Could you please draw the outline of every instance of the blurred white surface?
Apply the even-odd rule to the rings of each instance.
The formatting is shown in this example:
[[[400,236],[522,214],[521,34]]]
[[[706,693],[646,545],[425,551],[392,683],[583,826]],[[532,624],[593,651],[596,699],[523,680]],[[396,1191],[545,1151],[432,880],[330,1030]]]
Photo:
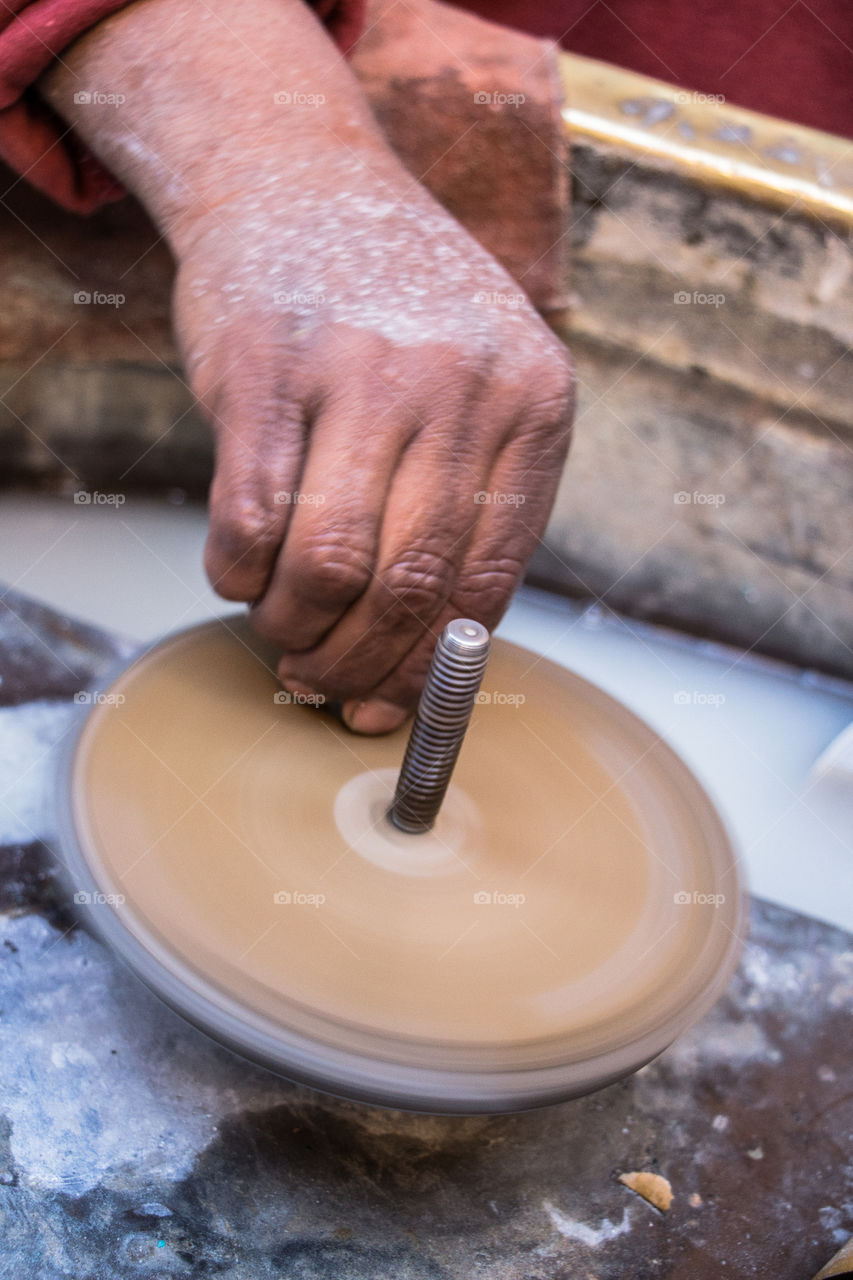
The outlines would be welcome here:
[[[527,589],[520,592],[501,628],[502,635],[578,672],[630,706],[679,751],[714,797],[739,846],[751,889],[767,898],[853,930],[853,769],[812,769],[818,759],[853,720],[853,686],[608,614],[599,609]],[[75,505],[71,499],[22,495],[0,496],[0,581],[81,618],[142,641],[236,607],[218,599],[206,583],[201,559],[206,527],[205,511],[175,495],[174,504],[130,497],[123,505]]]

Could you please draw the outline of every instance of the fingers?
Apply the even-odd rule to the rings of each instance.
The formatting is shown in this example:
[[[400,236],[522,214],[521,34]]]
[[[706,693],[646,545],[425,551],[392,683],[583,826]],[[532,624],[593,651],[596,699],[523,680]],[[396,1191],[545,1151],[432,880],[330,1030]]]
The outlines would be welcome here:
[[[483,462],[473,456],[483,447],[464,445],[456,456],[446,442],[439,444],[430,436],[421,436],[404,452],[385,500],[376,561],[365,590],[345,612],[337,624],[311,653],[285,653],[280,669],[282,680],[292,679],[343,698],[356,696],[380,683],[396,667],[434,621],[453,592],[459,567],[477,522],[477,512],[470,495],[482,474]]]
[[[444,625],[455,617],[473,617],[491,630],[497,625],[511,600],[529,558],[541,538],[560,478],[570,436],[571,402],[568,390],[566,396],[540,408],[528,418],[527,430],[514,435],[499,456],[489,478],[487,489],[474,495],[479,513],[475,530],[461,563],[452,594],[437,616],[392,672],[359,698],[346,701],[343,708],[344,721],[356,732],[370,734],[390,732],[401,724],[408,711],[413,710],[427,674],[432,653]]]
[[[252,612],[254,629],[292,653],[315,647],[369,587],[375,567],[385,502],[402,453],[419,426],[417,420],[401,404],[374,393],[368,396],[350,388],[348,395],[329,402],[312,427],[311,443],[283,545],[262,599]]]
[[[228,598],[251,601],[254,629],[285,651],[278,671],[285,686],[314,690],[344,703],[345,720],[360,733],[381,733],[397,727],[416,703],[441,627],[454,616],[472,616],[492,629],[502,616],[547,520],[568,443],[570,371],[559,361],[523,380],[469,379],[462,365],[456,382],[436,368],[423,380],[428,402],[411,394],[399,394],[400,376],[368,376],[338,371],[337,383],[327,381],[312,418],[294,399],[266,412],[266,423],[252,410],[231,415],[220,431],[206,564],[215,588]],[[271,403],[268,392],[245,401],[248,405]]]
[[[415,707],[427,673],[435,645],[446,623],[457,617],[472,617],[493,631],[500,620],[523,573],[524,566],[537,540],[527,535],[521,540],[512,519],[503,512],[493,521],[488,515],[482,523],[493,526],[486,531],[478,524],[475,540],[461,566],[452,595],[393,671],[359,698],[346,701],[343,707],[343,718],[350,728],[359,733],[371,734],[388,732],[397,727]]]
[[[216,469],[209,497],[210,525],[205,551],[205,568],[212,587],[225,599],[250,602],[264,594],[294,509],[290,498],[297,489],[306,443],[308,425],[302,406],[293,402],[281,402],[275,397],[256,396],[242,402],[238,410],[217,419]]]

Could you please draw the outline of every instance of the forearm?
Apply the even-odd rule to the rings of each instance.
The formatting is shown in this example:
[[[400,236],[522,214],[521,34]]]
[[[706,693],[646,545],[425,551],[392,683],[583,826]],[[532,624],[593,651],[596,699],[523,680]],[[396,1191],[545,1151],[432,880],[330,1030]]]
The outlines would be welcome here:
[[[337,153],[342,163],[364,164],[355,156],[374,153],[380,169],[388,155],[356,80],[304,0],[211,0],[203,6],[172,0],[138,0],[80,38],[42,79],[41,88],[53,105],[129,190],[138,195],[178,251],[201,215],[263,186],[288,187],[295,199],[303,172]]]

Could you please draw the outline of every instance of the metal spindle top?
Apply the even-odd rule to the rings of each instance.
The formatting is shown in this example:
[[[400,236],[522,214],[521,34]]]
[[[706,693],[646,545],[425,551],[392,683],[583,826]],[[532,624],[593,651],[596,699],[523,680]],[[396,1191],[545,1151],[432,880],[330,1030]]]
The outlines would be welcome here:
[[[388,818],[398,829],[413,834],[425,832],[433,826],[448,786],[470,718],[489,655],[490,635],[485,626],[473,620],[460,618],[448,623],[438,641],[418,707]]]

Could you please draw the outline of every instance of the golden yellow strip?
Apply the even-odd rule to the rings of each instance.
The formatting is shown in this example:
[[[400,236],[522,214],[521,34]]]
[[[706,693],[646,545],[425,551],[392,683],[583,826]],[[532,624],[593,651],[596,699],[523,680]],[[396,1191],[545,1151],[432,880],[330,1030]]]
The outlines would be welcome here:
[[[592,140],[631,157],[643,156],[696,181],[736,190],[747,198],[782,205],[801,206],[815,214],[853,226],[853,141],[717,101],[714,96],[695,93],[579,55],[563,54],[560,62],[566,101],[563,116],[573,141]]]

